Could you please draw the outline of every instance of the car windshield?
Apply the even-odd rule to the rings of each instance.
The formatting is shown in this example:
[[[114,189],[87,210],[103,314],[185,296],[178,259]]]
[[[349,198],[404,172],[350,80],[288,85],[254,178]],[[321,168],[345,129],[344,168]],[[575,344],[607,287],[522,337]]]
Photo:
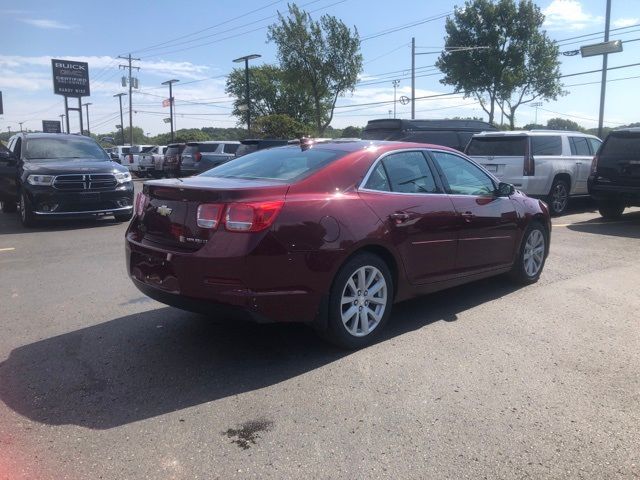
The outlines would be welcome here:
[[[235,160],[221,165],[201,174],[201,176],[232,178],[263,179],[290,181],[298,180],[318,170],[338,158],[345,155],[345,152],[311,148],[303,149],[296,146],[261,150],[256,152],[245,155]]]
[[[613,159],[619,160],[624,159],[640,159],[640,133],[636,134],[612,134],[606,141],[600,153],[600,160]]]
[[[73,159],[87,159],[99,161],[109,161],[110,159],[103,149],[93,140],[85,137],[79,137],[69,136],[67,137],[31,138],[27,139],[24,158],[28,160],[50,160]]]

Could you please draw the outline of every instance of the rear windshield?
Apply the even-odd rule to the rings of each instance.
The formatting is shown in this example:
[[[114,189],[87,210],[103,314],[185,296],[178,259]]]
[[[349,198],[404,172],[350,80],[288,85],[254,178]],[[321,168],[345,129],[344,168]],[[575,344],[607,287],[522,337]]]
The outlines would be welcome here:
[[[175,155],[179,154],[183,151],[185,147],[183,146],[179,146],[177,147],[168,147],[165,154],[168,155]]]
[[[225,144],[224,147],[224,152],[227,153],[231,154],[235,154],[239,147],[239,144]]]
[[[475,137],[471,139],[466,152],[468,156],[517,156],[524,157],[526,150],[527,137],[516,137],[510,136],[488,137]]]
[[[460,140],[456,131],[416,131],[408,134],[402,139],[409,142],[425,143],[445,146],[460,149]]]
[[[253,152],[257,150],[257,144],[241,144],[236,151],[236,156],[238,157],[243,156],[249,153]]]
[[[304,149],[297,147],[284,147],[260,150],[214,168],[200,175],[202,176],[232,178],[263,179],[291,181],[298,180],[322,168],[338,158],[344,156],[346,152],[310,148]]]
[[[30,160],[37,160],[41,161],[45,160],[86,159],[104,161],[111,160],[106,153],[95,141],[87,137],[73,136],[64,136],[66,137],[32,138],[27,139],[24,155],[25,159]]]
[[[610,135],[606,140],[600,152],[600,160],[608,158],[615,159],[640,159],[640,134],[636,135]]]
[[[531,141],[532,155],[536,156],[557,156],[562,155],[562,150],[561,137],[556,135],[552,136],[532,136]]]

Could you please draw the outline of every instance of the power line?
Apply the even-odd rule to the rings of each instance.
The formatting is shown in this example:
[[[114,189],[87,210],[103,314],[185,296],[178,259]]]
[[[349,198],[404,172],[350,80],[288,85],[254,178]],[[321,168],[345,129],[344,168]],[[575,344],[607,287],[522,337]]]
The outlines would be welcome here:
[[[381,37],[382,36],[411,28],[420,25],[441,19],[447,17],[453,13],[452,11],[446,13],[440,14],[410,23],[395,27],[392,27],[388,29],[362,37],[360,40],[362,42]]]
[[[567,41],[584,38],[594,36],[600,35],[606,32],[603,31],[580,35],[559,40],[554,41],[557,43],[563,43]],[[610,29],[610,32],[618,31],[638,27],[640,26],[640,23],[631,25],[627,26]],[[629,32],[623,32],[626,33],[631,33]]]

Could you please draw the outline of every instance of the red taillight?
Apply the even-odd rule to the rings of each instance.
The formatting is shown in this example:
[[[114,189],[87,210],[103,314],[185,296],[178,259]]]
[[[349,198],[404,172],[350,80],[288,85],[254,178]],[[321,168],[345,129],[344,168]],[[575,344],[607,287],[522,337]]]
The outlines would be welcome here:
[[[202,154],[200,152],[196,152],[193,156],[195,161],[200,161],[202,157]]]
[[[135,211],[136,215],[141,216],[146,206],[148,201],[148,197],[142,192],[138,192],[135,202]]]
[[[244,203],[237,203],[229,204],[226,211],[225,222],[226,229],[230,231],[245,232],[255,232],[263,230],[267,228],[272,224],[283,205],[285,201],[270,201],[268,202]]]
[[[597,170],[598,161],[598,157],[597,155],[592,159],[591,168],[591,175],[595,175]]]
[[[221,218],[224,206],[220,204],[200,204],[197,209],[197,225],[201,228],[209,229],[213,229],[217,228]]]
[[[530,154],[526,155],[524,159],[523,176],[534,176],[535,174],[535,164],[534,157]]]

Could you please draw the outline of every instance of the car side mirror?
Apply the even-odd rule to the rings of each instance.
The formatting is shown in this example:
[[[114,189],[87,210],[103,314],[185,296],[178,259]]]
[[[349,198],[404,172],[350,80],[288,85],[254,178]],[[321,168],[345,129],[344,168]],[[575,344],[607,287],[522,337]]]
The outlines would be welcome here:
[[[496,192],[497,196],[504,197],[510,196],[514,194],[515,193],[515,189],[514,185],[508,183],[500,182],[498,185]]]
[[[8,150],[0,150],[0,162],[6,163],[7,165],[16,164],[17,162],[17,158],[14,153]]]

